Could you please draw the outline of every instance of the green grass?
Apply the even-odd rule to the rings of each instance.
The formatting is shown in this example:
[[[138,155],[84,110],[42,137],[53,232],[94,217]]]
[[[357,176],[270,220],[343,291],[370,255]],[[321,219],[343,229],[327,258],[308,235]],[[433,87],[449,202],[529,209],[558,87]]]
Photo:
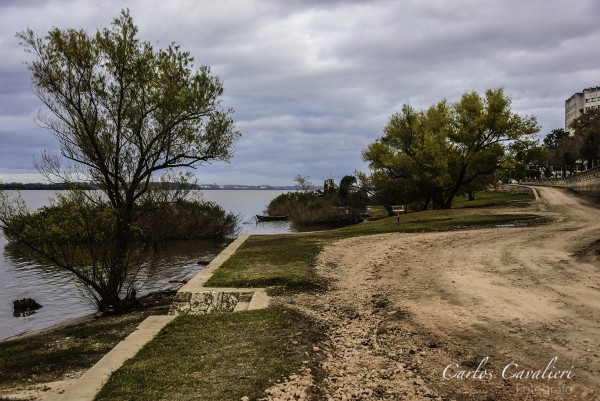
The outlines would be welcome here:
[[[367,213],[370,215],[370,219],[378,219],[388,217],[388,213],[386,209],[382,206],[378,205],[373,205],[375,206],[368,206],[367,209]]]
[[[283,235],[251,236],[213,275],[205,285],[209,287],[276,287],[291,291],[316,290],[324,287],[324,283],[317,276],[314,271],[314,260],[327,241],[318,235],[310,234],[300,235]]]
[[[340,229],[337,236],[341,238],[356,236],[380,234],[398,232],[409,233],[413,232],[444,231],[463,229],[471,227],[490,227],[509,224],[523,225],[531,223],[538,217],[534,215],[512,214],[482,214],[467,210],[454,210],[431,211],[411,213],[400,216],[399,223],[396,217],[391,217],[374,221],[362,223]],[[336,234],[330,237],[336,237]]]
[[[213,314],[198,316],[181,316],[170,324],[136,356],[114,374],[96,400],[196,399],[207,400],[238,400],[245,395],[254,400],[264,397],[264,390],[301,367],[303,360],[315,360],[309,351],[319,340],[321,331],[310,319],[291,310],[273,307],[264,310],[225,314]],[[325,289],[326,285],[315,272],[315,260],[323,246],[337,240],[356,236],[398,232],[418,232],[462,229],[468,227],[486,227],[507,224],[530,224],[538,220],[538,216],[518,214],[490,214],[488,209],[461,208],[405,214],[400,217],[400,223],[394,216],[327,231],[289,235],[252,236],[219,268],[208,282],[206,286],[239,287],[259,287],[272,286],[270,294]],[[507,202],[505,195],[494,195],[481,200]]]
[[[509,202],[517,202],[530,201],[535,199],[533,192],[529,191],[528,193],[511,193],[496,191],[488,191],[484,192],[477,192],[475,195],[475,199],[469,202],[468,197],[456,197],[453,202],[453,208],[469,208],[485,206],[489,206],[501,204],[505,204]]]
[[[540,222],[540,218],[534,215],[512,214],[496,214],[476,209],[480,207],[532,199],[532,195],[486,192],[478,193],[475,201],[457,202],[457,208],[448,210],[439,210],[402,214],[399,223],[396,217],[387,217],[323,232],[285,235],[252,236],[241,246],[231,258],[220,267],[205,285],[211,287],[271,287],[268,292],[273,295],[289,292],[326,289],[326,284],[315,273],[315,259],[325,245],[340,239],[357,236],[402,232],[446,231],[476,227],[489,227],[501,225],[522,225]]]
[[[264,391],[276,381],[282,379],[299,370],[312,351],[312,345],[321,340],[322,330],[311,321],[293,310],[273,307],[261,310],[232,313],[218,313],[196,316],[185,315],[179,317],[166,327],[133,358],[129,360],[114,373],[95,400],[157,400],[161,399],[182,400],[238,400],[245,395],[254,400],[265,396]]]
[[[92,366],[104,355],[136,328],[139,323],[147,317],[147,313],[134,313],[118,317],[104,318],[72,326],[48,333],[0,343],[0,389],[10,388],[20,384],[32,384],[60,380],[64,374],[73,370],[86,369]]]

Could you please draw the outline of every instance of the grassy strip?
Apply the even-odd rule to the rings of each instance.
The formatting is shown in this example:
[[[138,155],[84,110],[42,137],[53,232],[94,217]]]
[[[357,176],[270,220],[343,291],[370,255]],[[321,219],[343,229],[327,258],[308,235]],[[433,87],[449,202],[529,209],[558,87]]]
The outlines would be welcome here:
[[[529,200],[533,198],[533,194],[510,194],[502,192],[478,193],[475,201],[458,202],[458,208],[449,210],[440,210],[412,213],[401,215],[399,223],[396,217],[389,217],[323,232],[287,235],[251,236],[227,262],[222,265],[208,281],[206,285],[214,287],[259,287],[274,286],[269,290],[272,295],[287,292],[324,289],[326,284],[315,274],[315,259],[324,245],[340,239],[358,236],[400,232],[404,233],[434,231],[444,231],[476,227],[487,227],[503,225],[520,225],[536,223],[540,220],[538,216],[518,214],[493,214],[483,213],[470,205],[488,206],[511,201]]]
[[[127,315],[99,319],[53,331],[48,333],[0,343],[0,389],[12,388],[20,384],[33,384],[60,380],[65,373],[77,370],[90,368],[104,355],[136,328],[139,323],[147,317],[149,313],[132,313]]]
[[[173,290],[141,298],[139,310],[123,315],[110,315],[99,318],[92,318],[80,323],[69,325],[46,332],[8,341],[0,342],[0,390],[4,390],[64,379],[65,373],[88,369],[126,337],[148,316],[167,313],[175,293]]]
[[[329,236],[333,240],[356,236],[380,234],[399,232],[403,233],[437,231],[446,231],[474,227],[489,227],[510,224],[525,225],[539,217],[534,215],[512,214],[481,214],[469,209],[453,209],[451,210],[441,210],[413,213],[401,215],[398,223],[397,217],[392,217],[345,227],[337,232],[332,232]]]
[[[223,287],[277,287],[292,291],[316,290],[324,287],[324,282],[314,273],[314,260],[327,240],[323,239],[317,234],[303,234],[301,235],[281,235],[251,236],[236,252],[233,256],[218,269],[208,281],[206,286]]]
[[[510,202],[517,202],[530,201],[535,199],[532,191],[528,191],[527,193],[511,193],[496,191],[488,191],[484,192],[476,192],[474,200],[469,201],[467,197],[456,197],[453,202],[453,208],[469,208],[494,205],[503,204]]]
[[[254,399],[264,397],[264,390],[271,386],[274,381],[282,379],[299,370],[313,345],[320,340],[322,331],[312,322],[297,312],[283,308],[268,308],[268,309],[235,313],[216,313],[198,316],[181,316],[162,330],[157,337],[113,374],[95,400],[156,400],[161,399],[196,400],[238,400],[244,396]]]
[[[309,350],[318,340],[321,332],[315,324],[297,312],[282,308],[269,308],[264,310],[243,312],[232,314],[212,314],[200,316],[181,316],[169,325],[135,357],[114,373],[96,400],[196,399],[209,400],[235,400],[247,395],[251,399],[264,398],[264,390],[301,367],[304,359],[312,360]],[[455,209],[402,215],[398,223],[395,216],[329,231],[291,235],[251,236],[222,267],[218,269],[209,281],[208,285],[230,287],[256,287],[273,286],[284,292],[325,288],[315,272],[315,259],[324,245],[340,239],[356,236],[382,233],[451,230],[471,226],[492,226],[502,224],[524,224],[533,222],[538,216],[517,214],[489,215],[475,209]]]
[[[383,206],[377,205],[374,206],[368,206],[367,208],[367,212],[372,220],[377,219],[388,217],[388,212]]]

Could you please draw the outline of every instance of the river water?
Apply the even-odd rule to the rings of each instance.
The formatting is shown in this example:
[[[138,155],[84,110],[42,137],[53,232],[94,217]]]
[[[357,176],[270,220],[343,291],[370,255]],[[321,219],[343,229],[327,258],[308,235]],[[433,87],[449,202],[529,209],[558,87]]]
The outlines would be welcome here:
[[[19,334],[41,329],[94,312],[94,307],[70,273],[61,271],[51,266],[41,266],[8,244],[0,232],[0,341]],[[190,277],[197,273],[202,267],[197,262],[202,258],[211,257],[219,253],[224,247],[223,241],[177,241],[169,243],[159,255],[156,272],[137,294],[140,295],[174,286],[168,281],[179,280]],[[271,199],[285,191],[271,190],[209,190],[202,193],[204,199],[218,203],[226,210],[239,215],[241,219],[240,233],[258,234],[285,233],[295,231],[289,222],[266,222],[256,223],[254,215],[261,214]],[[44,306],[29,316],[13,316],[12,299],[32,298]],[[33,210],[46,205],[54,191],[22,191],[21,195],[28,207]]]

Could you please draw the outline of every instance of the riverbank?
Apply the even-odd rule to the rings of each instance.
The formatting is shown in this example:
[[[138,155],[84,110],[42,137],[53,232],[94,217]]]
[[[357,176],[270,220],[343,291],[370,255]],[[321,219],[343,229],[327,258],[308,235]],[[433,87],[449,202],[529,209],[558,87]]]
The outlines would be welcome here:
[[[125,315],[103,315],[93,314],[35,332],[31,332],[0,343],[0,400],[8,399],[15,400],[42,400],[58,394],[74,381],[135,329],[143,320],[152,315],[162,315],[167,314],[176,292],[174,289],[156,293],[141,298],[139,308]]]
[[[0,340],[0,343],[9,341],[25,339],[31,337],[40,336],[76,326],[87,325],[102,318],[109,319],[115,315],[94,312],[86,315],[66,320],[62,322],[40,329],[25,332]],[[153,292],[141,297],[136,311],[149,311],[156,310],[161,311],[168,310],[178,289],[178,288],[170,285],[170,288],[161,291]],[[179,287],[185,283],[181,282]],[[155,314],[163,314],[159,312]]]
[[[461,230],[468,226],[489,226],[510,224],[525,225],[535,224],[539,219],[519,203],[512,208],[474,209],[454,211],[439,211],[405,215],[399,225],[394,217],[328,232],[294,235],[292,242],[282,240],[290,237],[274,236],[253,236],[219,271],[225,272],[214,285],[236,287],[259,287],[267,283],[273,286],[271,293],[280,294],[278,312],[270,308],[262,313],[269,315],[246,317],[246,312],[230,315],[215,326],[210,315],[193,318],[194,331],[205,331],[209,334],[203,339],[173,337],[165,343],[160,336],[170,336],[167,330],[149,345],[153,355],[141,355],[130,362],[114,385],[105,391],[129,391],[129,396],[155,398],[156,393],[138,393],[144,389],[126,383],[134,383],[146,377],[143,371],[148,358],[153,358],[158,366],[174,358],[181,358],[192,363],[184,368],[173,367],[156,373],[168,376],[173,383],[183,383],[177,388],[165,389],[159,380],[153,388],[151,381],[145,384],[149,391],[170,391],[173,396],[186,391],[196,391],[192,384],[179,381],[181,377],[189,377],[190,369],[196,379],[206,374],[201,366],[216,367],[203,362],[214,355],[223,360],[230,358],[240,363],[238,368],[230,366],[218,374],[233,378],[228,388],[234,386],[235,378],[248,377],[251,383],[257,372],[257,364],[244,364],[248,359],[235,354],[242,351],[233,346],[240,332],[250,335],[244,349],[267,357],[261,364],[288,367],[270,373],[268,378],[274,382],[269,394],[281,393],[281,387],[295,386],[296,391],[306,384],[316,392],[327,377],[319,373],[323,367],[322,362],[328,354],[323,349],[324,341],[302,341],[304,331],[318,328],[319,332],[331,333],[339,321],[320,318],[316,314],[298,308],[295,300],[304,297],[318,309],[322,299],[329,294],[336,280],[323,273],[323,266],[332,268],[337,264],[336,259],[320,261],[319,256],[324,249],[341,239],[385,232],[448,230]],[[254,349],[252,344],[268,344],[284,338],[283,346],[271,354],[264,349]],[[253,331],[256,318],[268,327],[275,327],[275,321],[295,336],[284,335],[283,329]],[[341,318],[356,319],[351,306],[335,307]],[[262,385],[250,390],[237,387],[238,394],[264,394],[264,381]],[[366,304],[385,311],[386,298],[377,297]],[[277,385],[277,380],[284,382],[290,372],[300,373],[287,381],[296,384]],[[228,337],[232,343],[215,342],[212,346],[204,344],[212,338],[221,340]],[[168,327],[177,332],[182,320],[177,319]],[[214,393],[209,393],[216,399],[233,399]],[[309,325],[304,329],[299,329],[299,321]],[[195,349],[193,358],[189,357],[191,348]],[[166,344],[178,344],[182,346],[166,347]],[[241,326],[234,322],[246,320]],[[142,370],[135,374],[136,365]],[[301,319],[293,317],[301,312]],[[110,392],[105,397],[112,399]],[[371,269],[367,263],[363,268]]]
[[[11,247],[0,233],[0,340],[22,333],[54,325],[62,321],[80,317],[94,312],[94,308],[87,299],[82,296],[86,292],[76,282],[72,274],[47,266],[41,266],[30,257],[19,253]],[[243,223],[239,225],[240,233],[259,234],[287,233],[295,230],[288,222],[256,223],[255,215],[260,214],[271,199],[283,192],[282,190],[212,190],[194,192],[194,196],[201,196],[207,201],[218,203],[226,210],[240,216]],[[194,275],[200,267],[197,262],[211,255],[218,254],[226,244],[210,241],[170,241],[158,263],[152,279],[146,282],[137,294],[142,296],[144,291],[159,291],[170,286],[169,280],[181,280]],[[48,204],[49,200],[58,191],[44,190],[21,191],[21,195],[29,210],[35,210]],[[13,318],[12,299],[33,298],[44,307],[37,312],[24,318]]]

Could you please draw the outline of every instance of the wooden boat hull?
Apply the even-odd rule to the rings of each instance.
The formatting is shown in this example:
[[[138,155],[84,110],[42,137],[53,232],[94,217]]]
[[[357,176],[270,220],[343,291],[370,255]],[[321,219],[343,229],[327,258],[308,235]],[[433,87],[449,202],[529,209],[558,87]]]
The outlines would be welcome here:
[[[287,216],[276,216],[260,215],[256,215],[256,217],[257,221],[261,222],[270,221],[284,221],[288,220],[289,217]]]

